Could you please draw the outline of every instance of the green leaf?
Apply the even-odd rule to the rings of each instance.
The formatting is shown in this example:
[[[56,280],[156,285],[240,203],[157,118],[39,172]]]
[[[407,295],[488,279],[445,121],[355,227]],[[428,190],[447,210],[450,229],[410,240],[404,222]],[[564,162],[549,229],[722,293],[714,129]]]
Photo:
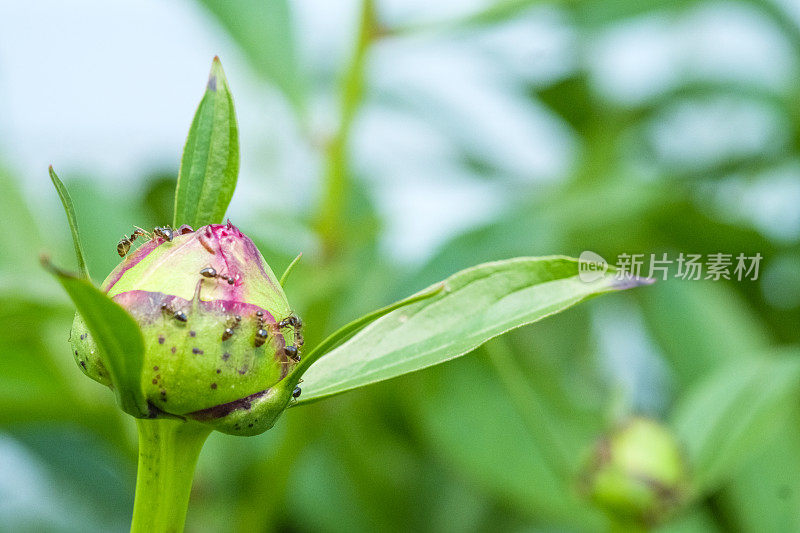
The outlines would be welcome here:
[[[28,204],[26,197],[19,188],[21,180],[4,167],[0,161],[0,189],[3,193],[0,197],[0,213],[3,213],[4,220],[24,232],[24,238],[20,238],[20,231],[8,231],[0,232],[0,283],[1,287],[5,281],[13,292],[19,292],[20,277],[19,272],[32,273],[30,286],[35,286],[38,281],[32,271],[40,272],[37,262],[36,250],[40,249],[42,241],[39,226],[35,217]]]
[[[149,409],[141,387],[141,379],[144,350],[144,343],[140,328],[136,322],[128,313],[88,280],[63,271],[52,265],[47,258],[42,257],[42,264],[52,273],[65,289],[94,337],[98,347],[102,352],[102,359],[109,373],[118,403],[125,412],[137,417],[149,417]]]
[[[424,395],[398,394],[400,402],[411,407],[413,416],[408,416],[409,423],[417,426],[413,433],[451,469],[513,511],[549,525],[551,531],[605,531],[602,515],[582,503],[571,485],[575,479],[565,479],[559,476],[541,447],[541,441],[533,435],[509,397],[498,383],[495,372],[482,354],[476,353],[476,357],[463,358],[447,366],[432,369],[423,376],[401,379],[425,391]],[[579,458],[573,457],[576,467],[581,465]],[[548,424],[548,418],[539,423]]]
[[[222,0],[198,0],[217,20],[237,43],[257,72],[276,85],[297,109],[302,109],[305,93],[305,87],[298,67],[301,63],[297,57],[294,29],[289,2],[285,0],[240,0],[233,2]]]
[[[86,265],[85,256],[80,239],[75,212],[72,200],[66,188],[55,172],[51,165],[49,169],[50,178],[58,193],[66,213],[72,236],[73,243],[81,274],[87,280],[91,279]]]
[[[443,282],[445,288],[440,294],[392,312],[377,320],[314,364],[303,376],[303,395],[300,402],[308,402],[435,365],[469,352],[495,336],[561,311],[594,295],[643,284],[645,280],[638,279],[621,281],[608,272],[592,282],[581,281],[578,276],[578,260],[564,257],[552,256],[540,258],[518,258],[479,265],[457,273]]]
[[[793,414],[778,431],[774,438],[761,449],[760,453],[748,455],[742,466],[720,494],[721,508],[732,510],[739,531],[753,532],[764,531],[800,531],[800,493],[793,488],[800,486],[800,464],[797,460],[800,455],[800,433],[796,430],[800,423],[800,410],[795,406]]]
[[[695,386],[675,407],[672,424],[685,447],[693,472],[692,482],[695,496],[699,497],[714,490],[728,477],[734,474],[743,459],[757,454],[758,449],[769,442],[769,438],[785,421],[785,417],[795,404],[800,376],[800,355],[796,351],[780,356],[744,357],[724,365]]]
[[[646,296],[638,295],[650,333],[658,343],[673,371],[679,387],[689,386],[704,377],[710,372],[734,359],[762,352],[769,346],[769,339],[760,319],[737,292],[724,285],[710,281],[687,283],[680,280],[669,280],[657,284]]]
[[[174,227],[186,224],[196,228],[207,224],[218,223],[222,221],[235,189],[239,167],[238,129],[232,97],[219,58],[215,57],[212,66],[205,94],[195,114],[183,152],[175,196]]]
[[[432,298],[444,290],[443,284],[438,284],[409,297],[369,313],[350,322],[335,331],[312,349],[295,369],[292,375],[294,379],[285,381],[291,385],[283,385],[293,388],[298,380],[307,370],[314,363],[359,330],[389,313],[417,302]]]

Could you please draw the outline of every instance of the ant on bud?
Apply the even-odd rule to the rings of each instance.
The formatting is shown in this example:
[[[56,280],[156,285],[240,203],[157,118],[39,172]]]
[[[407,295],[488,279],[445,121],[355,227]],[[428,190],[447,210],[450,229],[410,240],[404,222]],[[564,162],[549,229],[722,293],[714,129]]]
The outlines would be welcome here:
[[[241,316],[237,315],[229,319],[226,327],[223,333],[222,338],[223,341],[227,340],[233,336],[235,328],[239,327],[241,320]]]
[[[174,239],[174,231],[168,226],[163,227],[157,227],[152,230],[155,236],[163,238],[165,241],[170,242]]]
[[[259,347],[263,345],[266,341],[269,335],[268,331],[264,328],[263,321],[263,311],[256,311],[257,321],[257,329],[255,337],[255,347]]]
[[[187,322],[188,318],[185,312],[181,310],[174,310],[171,306],[166,303],[162,303],[161,308],[162,312],[171,314],[173,318],[181,322]]]
[[[304,340],[301,332],[302,324],[302,320],[297,316],[293,314],[277,323],[277,327],[280,329],[287,327],[291,327],[294,329],[295,337],[295,346],[288,346],[284,347],[284,354],[295,362],[300,362],[299,349],[304,343]]]
[[[298,329],[302,328],[302,322],[300,318],[295,315],[292,315],[282,320],[277,324],[278,328],[282,329],[288,326]]]
[[[117,251],[120,257],[125,257],[129,252],[131,248],[132,244],[139,236],[144,236],[148,234],[141,228],[136,227],[135,231],[129,237],[124,234],[117,245]]]
[[[295,362],[299,362],[301,360],[299,355],[297,346],[285,346],[283,350],[286,355]]]
[[[226,280],[228,284],[233,285],[235,282],[235,278],[232,276],[227,276],[217,273],[216,269],[212,267],[206,267],[200,270],[200,275],[206,278],[213,279],[218,278]]]

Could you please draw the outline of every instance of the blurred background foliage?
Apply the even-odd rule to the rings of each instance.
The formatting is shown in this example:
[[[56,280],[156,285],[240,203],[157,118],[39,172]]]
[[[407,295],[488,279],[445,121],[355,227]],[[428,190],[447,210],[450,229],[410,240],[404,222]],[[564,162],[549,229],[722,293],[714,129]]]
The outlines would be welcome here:
[[[534,1],[515,0],[426,3],[409,0],[365,2],[202,0],[183,6],[187,24],[201,24],[234,58],[226,64],[242,126],[243,173],[229,216],[256,241],[277,273],[300,251],[305,253],[286,290],[305,323],[309,345],[339,324],[475,263],[519,255],[578,254],[587,249],[611,259],[622,253],[761,253],[764,258],[758,281],[662,281],[651,287],[610,295],[496,340],[455,362],[289,411],[274,429],[255,439],[213,434],[201,456],[187,523],[188,531],[603,531],[614,525],[581,494],[581,473],[595,442],[632,414],[659,419],[676,437],[691,468],[686,500],[659,528],[664,531],[800,531],[800,162],[800,11],[791,0]],[[71,260],[69,233],[43,165],[31,173],[8,135],[1,153],[0,311],[5,339],[0,354],[0,529],[11,531],[126,531],[132,504],[136,447],[133,423],[115,408],[109,391],[84,378],[71,360],[66,338],[73,315],[65,296],[37,265],[37,254],[48,249],[62,265]],[[123,179],[89,157],[56,167],[75,200],[91,271],[98,281],[116,264],[115,243],[134,224],[148,228],[169,222],[181,138],[171,140],[175,160],[140,161],[136,176]],[[201,75],[192,64],[191,94],[180,94],[184,132],[199,94]],[[111,113],[101,133],[108,146],[135,141],[143,132],[115,130]],[[32,7],[0,2],[11,21],[48,16]],[[37,58],[22,49],[0,54],[34,68]],[[138,98],[154,101],[162,89],[147,81]],[[9,77],[3,85],[12,97],[22,92]],[[100,88],[87,84],[81,92],[99,98]],[[81,83],[62,74],[55,84]],[[27,121],[19,110],[7,120]],[[267,102],[254,110],[243,102]],[[58,146],[72,141],[65,131]]]

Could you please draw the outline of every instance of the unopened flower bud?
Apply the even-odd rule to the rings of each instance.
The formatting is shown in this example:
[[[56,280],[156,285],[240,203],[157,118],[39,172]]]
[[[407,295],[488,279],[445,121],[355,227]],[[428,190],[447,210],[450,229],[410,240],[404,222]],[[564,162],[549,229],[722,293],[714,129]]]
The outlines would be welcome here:
[[[621,523],[634,523],[642,525],[650,525],[660,522],[681,503],[686,485],[686,465],[675,438],[666,428],[653,420],[639,417],[632,419],[598,442],[584,479],[586,491],[594,502]]]
[[[225,433],[245,435],[257,434],[269,429],[291,400],[292,391],[274,387],[297,365],[302,336],[280,284],[253,242],[229,222],[224,225],[208,225],[194,231],[186,225],[176,230],[157,228],[151,239],[126,257],[102,284],[102,289],[133,316],[141,328],[146,343],[141,384],[145,397],[156,415],[174,415],[209,424]],[[98,355],[98,350],[81,317],[76,314],[71,337],[76,361],[88,377],[110,386],[109,375]]]

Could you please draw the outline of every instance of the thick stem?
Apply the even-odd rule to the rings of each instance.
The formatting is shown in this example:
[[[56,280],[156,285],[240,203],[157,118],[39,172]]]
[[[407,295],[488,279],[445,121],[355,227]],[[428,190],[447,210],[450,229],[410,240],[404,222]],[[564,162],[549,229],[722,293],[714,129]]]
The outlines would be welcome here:
[[[137,419],[139,439],[139,456],[135,499],[131,529],[132,533],[146,532],[151,533],[179,532],[183,530],[195,466],[201,449],[212,429],[200,424],[171,419]]]

